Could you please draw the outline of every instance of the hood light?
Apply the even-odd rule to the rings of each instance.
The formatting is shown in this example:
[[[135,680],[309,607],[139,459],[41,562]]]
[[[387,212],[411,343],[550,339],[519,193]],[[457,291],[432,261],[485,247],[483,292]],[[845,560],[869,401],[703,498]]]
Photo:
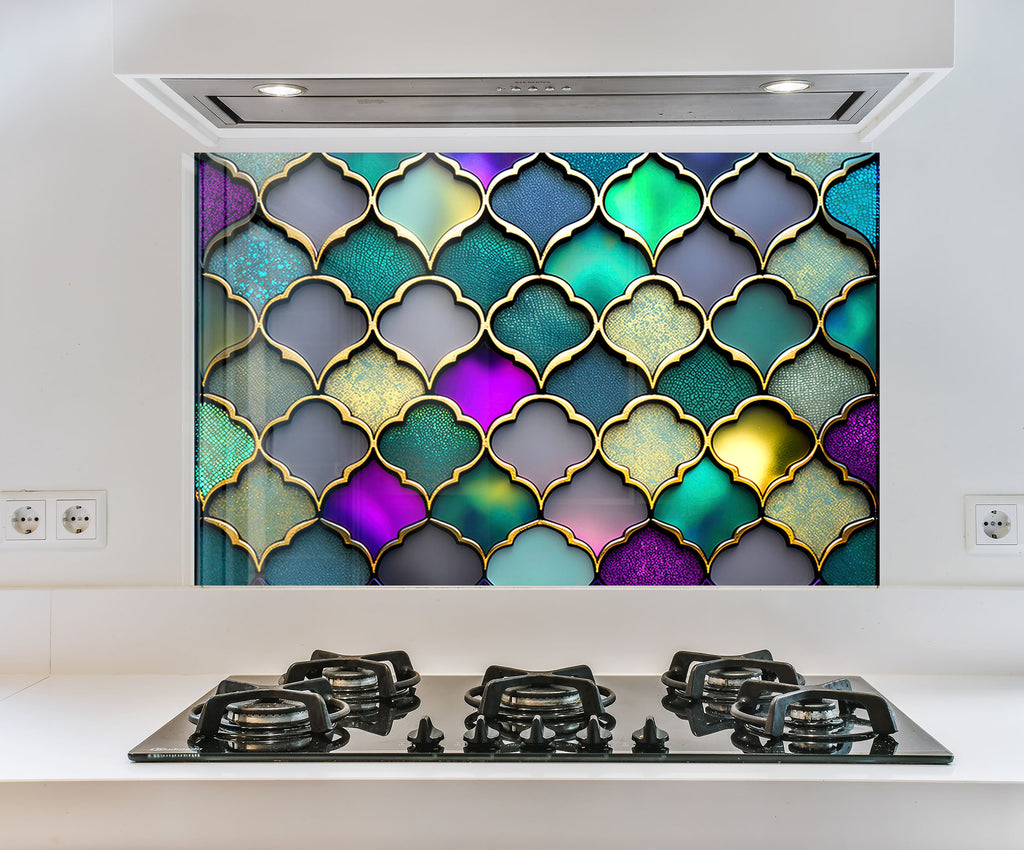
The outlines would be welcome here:
[[[301,95],[307,91],[305,87],[291,84],[273,83],[257,86],[256,89],[260,94],[277,97],[287,97]]]
[[[760,87],[764,91],[772,93],[793,93],[807,90],[812,87],[812,83],[801,80],[778,80],[762,84]]]

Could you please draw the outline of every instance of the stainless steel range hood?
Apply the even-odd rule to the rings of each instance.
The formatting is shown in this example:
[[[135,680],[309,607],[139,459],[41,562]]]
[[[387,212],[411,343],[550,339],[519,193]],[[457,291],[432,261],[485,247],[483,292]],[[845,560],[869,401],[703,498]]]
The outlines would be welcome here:
[[[427,5],[401,0],[385,4],[295,0],[282,7],[267,0],[181,0],[172,4],[114,0],[114,74],[167,115],[204,141],[324,135],[363,129],[566,128],[582,132],[619,127],[679,132],[679,128],[718,128],[726,132],[780,129],[838,133],[863,141],[903,111],[951,69],[953,57],[953,0],[863,0],[854,7],[811,0],[731,0],[727,5],[659,0],[520,0],[512,7],[479,0],[443,0]],[[761,88],[766,82],[795,78],[811,83],[807,91],[772,95]],[[299,97],[268,97],[256,90],[267,82],[289,83],[306,89]]]
[[[706,76],[426,78],[324,79],[287,78],[289,82],[306,90],[300,96],[278,97],[259,94],[260,79],[165,79],[167,86],[217,127],[273,128],[446,126],[467,127],[510,126],[615,126],[762,125],[855,124],[907,77],[907,73],[810,75],[800,78],[811,85],[806,91],[792,94],[774,94],[763,90],[764,76]]]

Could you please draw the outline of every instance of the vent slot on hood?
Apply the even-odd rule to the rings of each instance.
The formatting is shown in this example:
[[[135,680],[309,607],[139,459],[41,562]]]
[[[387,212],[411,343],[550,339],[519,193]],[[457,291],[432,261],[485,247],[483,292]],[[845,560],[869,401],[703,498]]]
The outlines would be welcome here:
[[[378,127],[399,126],[732,125],[855,124],[907,75],[901,73],[869,74],[798,75],[812,85],[807,91],[791,94],[771,94],[759,86],[781,76],[696,76],[544,78],[471,78],[289,79],[307,90],[300,96],[276,97],[257,94],[256,87],[273,80],[257,79],[174,78],[163,81],[218,127]]]

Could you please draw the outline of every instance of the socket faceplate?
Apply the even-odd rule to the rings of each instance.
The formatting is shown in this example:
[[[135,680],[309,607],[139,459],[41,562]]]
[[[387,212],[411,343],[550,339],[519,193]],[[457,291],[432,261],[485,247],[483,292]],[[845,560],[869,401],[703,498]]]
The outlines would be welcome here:
[[[974,555],[1012,556],[1024,554],[1024,538],[1018,528],[1019,520],[1024,514],[1024,495],[982,495],[984,496],[965,496],[964,531],[965,546],[968,553]]]
[[[3,548],[48,549],[67,549],[100,548],[106,546],[106,491],[0,491],[0,504],[3,510],[4,531],[0,538]]]

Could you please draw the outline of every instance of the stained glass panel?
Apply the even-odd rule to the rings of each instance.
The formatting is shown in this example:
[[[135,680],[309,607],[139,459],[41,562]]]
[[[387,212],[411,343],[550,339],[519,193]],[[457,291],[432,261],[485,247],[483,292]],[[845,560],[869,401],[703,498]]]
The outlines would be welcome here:
[[[851,153],[294,153],[197,154],[196,161],[196,583],[210,585],[775,585],[872,584],[878,581],[878,157]]]

